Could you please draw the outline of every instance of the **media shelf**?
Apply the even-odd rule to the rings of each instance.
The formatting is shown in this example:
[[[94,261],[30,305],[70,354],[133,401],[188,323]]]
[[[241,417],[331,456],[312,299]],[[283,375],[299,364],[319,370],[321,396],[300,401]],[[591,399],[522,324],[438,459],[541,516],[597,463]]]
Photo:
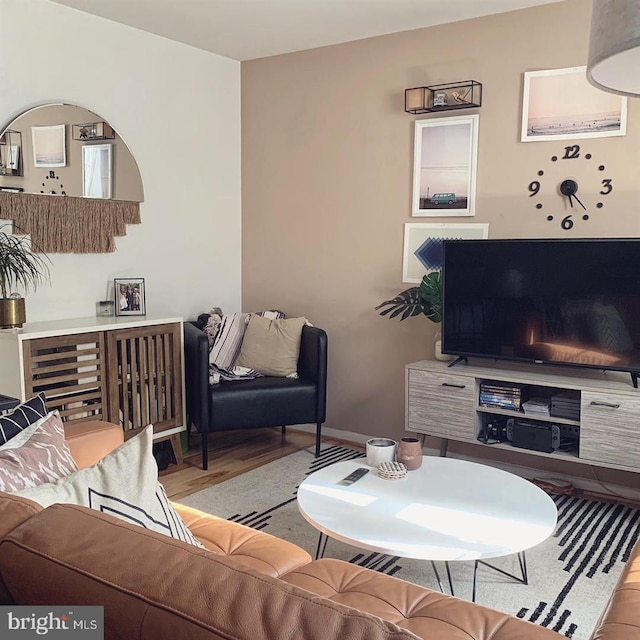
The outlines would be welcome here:
[[[543,416],[527,414],[525,412],[478,405],[475,410],[480,413],[494,415],[501,415],[505,416],[525,419],[534,421],[545,422],[556,424],[563,424],[579,426],[581,421],[564,418],[549,416]]]
[[[640,390],[634,388],[627,374],[599,370],[481,361],[457,364],[454,368],[448,368],[446,363],[426,360],[405,365],[405,428],[409,431],[482,446],[487,446],[532,455],[636,472],[640,471]],[[515,447],[509,442],[499,442],[489,445],[477,440],[483,429],[495,416],[521,419],[542,425],[557,424],[564,435],[577,440],[576,451],[555,451],[548,453],[531,449]],[[550,397],[556,394],[568,393],[579,401],[579,420],[535,414],[497,406],[484,406],[479,403],[481,384],[498,385],[502,384],[527,385],[531,395]]]

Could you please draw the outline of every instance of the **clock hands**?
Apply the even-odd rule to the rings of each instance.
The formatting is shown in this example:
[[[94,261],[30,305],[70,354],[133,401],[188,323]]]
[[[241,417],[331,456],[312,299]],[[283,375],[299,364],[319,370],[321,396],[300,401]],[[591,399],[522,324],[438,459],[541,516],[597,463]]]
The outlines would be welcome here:
[[[586,208],[576,194],[578,189],[578,185],[576,181],[569,179],[565,179],[560,185],[560,192],[564,195],[568,197],[570,205],[573,209],[573,197],[575,199],[586,212]]]
[[[580,200],[575,193],[573,196],[580,205],[585,211],[587,210],[583,203]]]

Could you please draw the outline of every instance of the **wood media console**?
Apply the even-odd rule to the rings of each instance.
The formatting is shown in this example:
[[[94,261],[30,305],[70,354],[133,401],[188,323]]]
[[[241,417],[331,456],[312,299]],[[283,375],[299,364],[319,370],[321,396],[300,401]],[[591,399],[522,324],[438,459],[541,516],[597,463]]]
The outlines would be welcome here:
[[[461,363],[449,368],[447,363],[427,360],[405,365],[405,429],[409,431],[442,438],[445,446],[448,439],[485,446],[478,438],[487,424],[497,416],[522,419],[544,425],[553,424],[572,434],[577,441],[574,451],[555,450],[551,453],[516,447],[516,452],[635,472],[640,471],[640,390],[634,388],[628,374],[600,370],[505,363],[471,364]],[[550,398],[555,395],[570,392],[573,397],[579,397],[579,419],[573,419],[527,414],[522,411],[492,406],[483,406],[480,402],[480,391],[482,383],[492,385],[526,385],[530,396]],[[513,443],[504,442],[491,445],[498,448],[514,450]]]

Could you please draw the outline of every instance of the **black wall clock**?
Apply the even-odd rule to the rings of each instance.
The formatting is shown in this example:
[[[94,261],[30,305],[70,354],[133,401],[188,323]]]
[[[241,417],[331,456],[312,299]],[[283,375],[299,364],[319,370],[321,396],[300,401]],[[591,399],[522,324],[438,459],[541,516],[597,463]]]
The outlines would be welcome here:
[[[558,168],[537,171],[537,178],[528,184],[529,197],[534,199],[536,209],[543,211],[548,222],[556,222],[564,230],[571,230],[578,221],[589,221],[595,210],[604,208],[608,196],[613,192],[613,178],[607,177],[605,165],[597,162],[590,153],[584,152],[578,144],[564,147],[564,154],[551,156],[550,161]],[[553,193],[566,202],[561,209],[561,200],[554,205],[542,204],[540,196]]]

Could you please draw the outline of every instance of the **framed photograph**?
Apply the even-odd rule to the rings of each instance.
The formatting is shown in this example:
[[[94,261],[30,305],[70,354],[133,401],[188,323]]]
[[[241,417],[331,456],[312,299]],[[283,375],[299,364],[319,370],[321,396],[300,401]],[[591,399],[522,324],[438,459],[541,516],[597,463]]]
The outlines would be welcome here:
[[[627,107],[627,98],[619,95],[601,91],[590,84],[586,78],[586,66],[528,72],[524,73],[523,105],[521,141],[567,140],[626,135]]]
[[[480,223],[466,224],[456,224],[442,223],[438,224],[424,223],[404,223],[403,283],[420,283],[424,275],[432,271],[440,271],[442,267],[443,239],[488,239],[489,225]]]
[[[146,314],[145,291],[144,278],[114,278],[115,304],[115,308],[116,316],[133,316],[138,315],[143,316]]]
[[[414,166],[412,208],[412,216],[475,216],[475,198],[479,115],[474,115],[436,118],[415,121]]]
[[[62,124],[61,125],[45,126],[35,126],[31,128],[34,158],[34,167],[62,167],[66,166],[66,157],[65,134],[66,125]]]

